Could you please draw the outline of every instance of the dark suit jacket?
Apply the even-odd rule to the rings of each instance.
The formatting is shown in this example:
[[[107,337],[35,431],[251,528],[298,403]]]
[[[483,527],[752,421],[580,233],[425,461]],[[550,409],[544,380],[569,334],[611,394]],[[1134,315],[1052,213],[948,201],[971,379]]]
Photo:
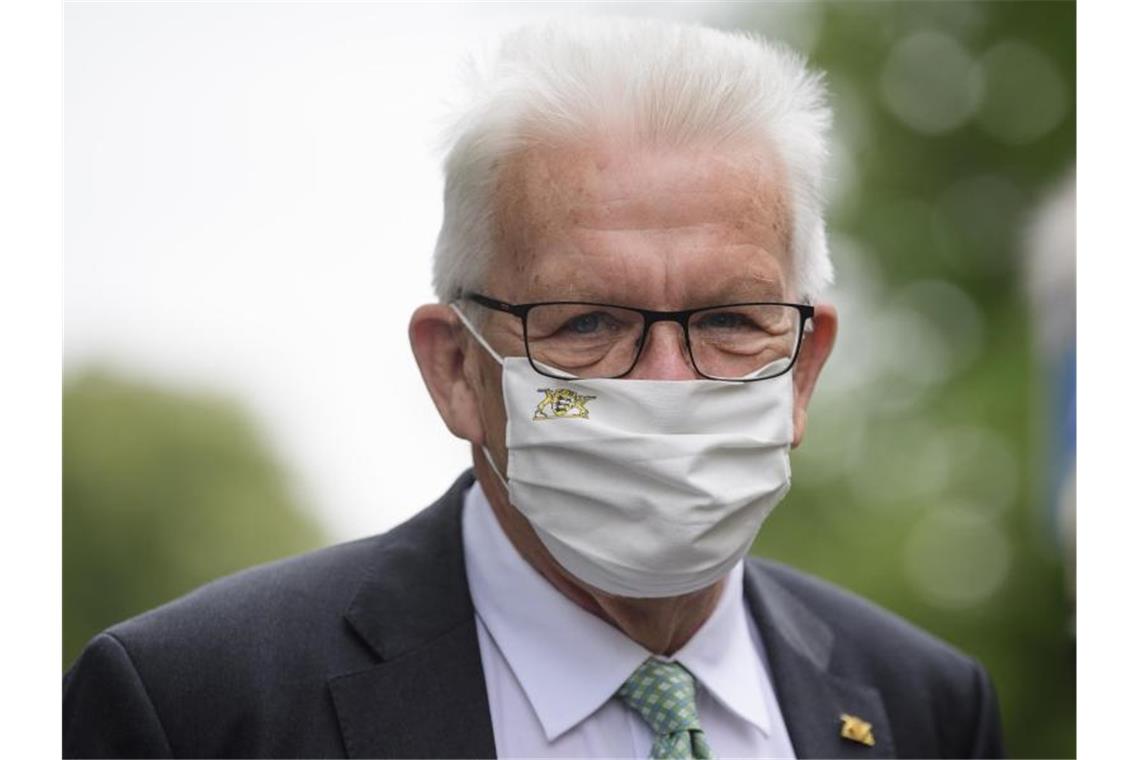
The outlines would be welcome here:
[[[464,491],[473,480],[469,471],[434,505],[388,533],[254,569],[215,582],[169,604],[115,626],[94,638],[63,680],[63,751],[65,756],[318,757],[493,757],[495,746],[463,556],[460,518]],[[783,716],[798,757],[989,757],[1002,755],[996,701],[985,673],[977,663],[890,614],[840,590],[776,564],[749,559],[745,576],[746,600],[762,634]],[[874,747],[840,738],[842,712],[872,723]]]

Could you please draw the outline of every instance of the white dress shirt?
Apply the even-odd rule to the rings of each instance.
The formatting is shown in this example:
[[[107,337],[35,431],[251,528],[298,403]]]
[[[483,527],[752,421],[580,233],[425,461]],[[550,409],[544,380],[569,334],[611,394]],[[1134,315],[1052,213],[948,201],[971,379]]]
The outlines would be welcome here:
[[[567,599],[518,554],[501,528],[478,482],[466,493],[463,517],[463,544],[498,757],[648,757],[654,739],[647,723],[614,695],[625,680],[651,653],[617,629]],[[738,563],[728,575],[726,587],[712,615],[679,651],[664,660],[680,662],[696,678],[698,718],[716,757],[794,758],[794,753],[772,688],[761,640],[743,599],[743,565]]]

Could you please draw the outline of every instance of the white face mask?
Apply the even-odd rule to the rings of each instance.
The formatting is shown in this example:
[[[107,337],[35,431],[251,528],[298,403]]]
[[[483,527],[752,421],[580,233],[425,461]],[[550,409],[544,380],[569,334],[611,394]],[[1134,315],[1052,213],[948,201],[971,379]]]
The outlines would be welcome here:
[[[526,516],[540,539],[562,567],[583,582],[614,595],[639,598],[676,596],[707,587],[723,577],[747,553],[763,521],[790,488],[789,450],[793,435],[793,389],[791,372],[759,382],[739,383],[708,380],[664,381],[618,379],[556,379],[537,373],[525,357],[499,357],[456,307],[461,321],[502,367],[502,389],[506,413],[507,470],[505,478],[484,446],[485,456],[507,489],[510,502]]]

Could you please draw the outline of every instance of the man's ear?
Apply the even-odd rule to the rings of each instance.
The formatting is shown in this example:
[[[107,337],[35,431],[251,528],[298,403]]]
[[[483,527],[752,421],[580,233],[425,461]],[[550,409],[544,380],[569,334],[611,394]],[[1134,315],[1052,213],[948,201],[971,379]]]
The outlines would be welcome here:
[[[835,307],[829,304],[821,304],[815,306],[815,312],[811,324],[812,330],[804,335],[804,341],[793,371],[793,382],[795,391],[793,448],[798,446],[803,438],[806,426],[807,408],[817,380],[823,366],[830,354],[837,335],[837,313]]]
[[[410,321],[409,336],[412,348],[423,379],[435,405],[447,427],[455,435],[479,446],[484,445],[484,433],[477,396],[465,369],[465,353],[469,343],[454,311],[445,304],[429,304],[417,308]]]

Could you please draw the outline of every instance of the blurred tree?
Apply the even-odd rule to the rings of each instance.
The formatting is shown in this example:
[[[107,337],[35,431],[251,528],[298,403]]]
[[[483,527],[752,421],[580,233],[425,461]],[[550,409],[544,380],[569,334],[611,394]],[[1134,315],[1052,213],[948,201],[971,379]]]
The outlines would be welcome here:
[[[91,637],[111,624],[172,599],[212,579],[254,564],[317,547],[323,538],[310,520],[297,509],[281,470],[246,414],[231,401],[203,394],[175,393],[91,369],[67,379],[64,390],[63,471],[63,661],[66,669]]]
[[[732,4],[732,25],[786,40],[826,73],[836,115],[830,222],[840,320],[839,343],[817,391],[804,445],[792,455],[796,486],[759,536],[755,551],[821,575],[882,604],[983,661],[996,682],[1011,757],[1075,756],[1075,651],[1061,557],[1053,535],[1046,485],[1051,483],[1043,402],[1046,380],[1035,359],[1022,265],[1027,220],[1075,163],[1075,4],[1067,2],[825,2]]]

